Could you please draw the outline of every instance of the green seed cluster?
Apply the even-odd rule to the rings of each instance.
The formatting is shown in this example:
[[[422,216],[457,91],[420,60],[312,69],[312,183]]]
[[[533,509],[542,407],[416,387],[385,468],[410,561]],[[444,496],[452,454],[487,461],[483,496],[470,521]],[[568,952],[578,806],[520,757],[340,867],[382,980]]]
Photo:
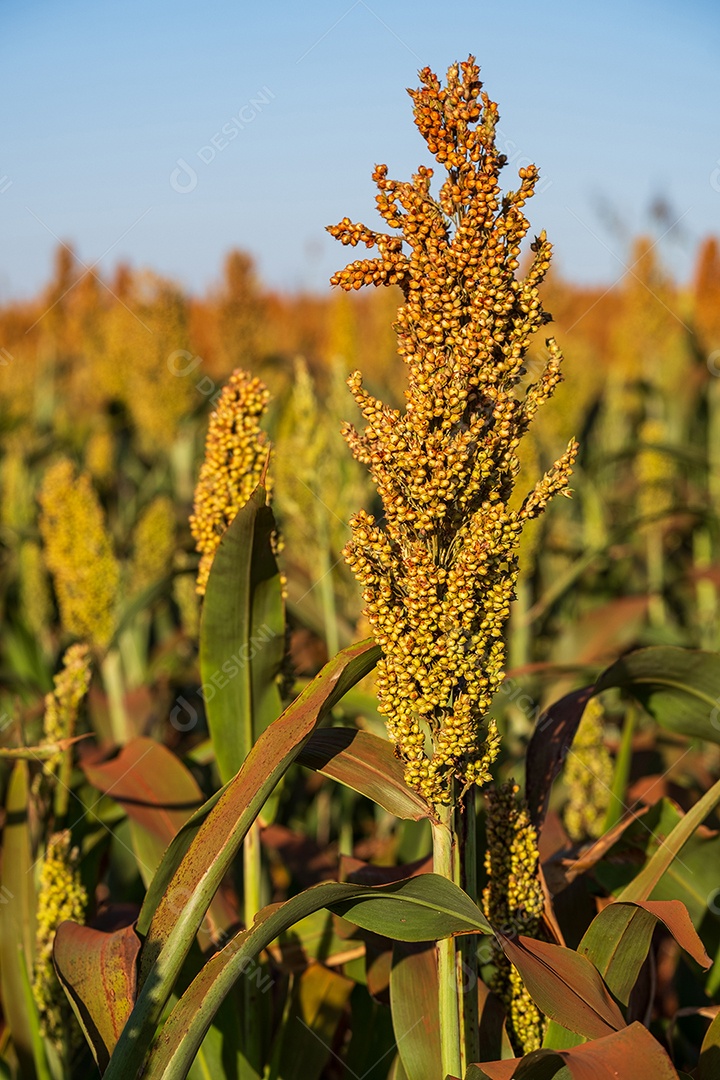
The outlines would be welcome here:
[[[70,832],[66,831],[53,835],[49,840],[40,875],[37,912],[36,956],[33,985],[33,995],[38,1008],[43,1034],[59,1048],[68,1042],[68,1027],[77,1027],[67,998],[56,976],[52,959],[52,951],[56,931],[60,924],[67,919],[82,924],[88,901],[87,893],[81,883],[78,868],[78,850],[70,848]]]
[[[604,710],[598,699],[592,698],[586,707],[565,765],[564,780],[568,793],[568,799],[563,814],[565,828],[571,840],[578,842],[589,839],[595,839],[601,835],[610,799],[610,793],[613,776],[613,761],[604,744]]]
[[[76,644],[69,647],[64,654],[62,670],[54,677],[55,689],[45,697],[44,727],[44,742],[51,744],[56,744],[73,736],[80,704],[89,689],[91,677],[91,656],[89,647],[84,644]],[[55,759],[47,760],[47,770],[53,769],[62,756],[60,751]]]
[[[103,649],[107,647],[114,631],[120,572],[102,510],[88,473],[77,475],[71,460],[61,459],[46,472],[39,497],[41,508],[39,525],[44,545],[45,559],[53,578],[62,624],[66,631]]]
[[[175,514],[172,501],[168,496],[159,495],[150,502],[139,517],[133,536],[133,557],[130,573],[130,594],[138,594],[155,584],[167,574],[168,568],[172,563],[175,550],[175,535],[176,527]]]
[[[377,206],[387,225],[402,235],[385,235],[345,219],[328,231],[345,245],[376,247],[379,257],[354,261],[330,280],[347,291],[368,284],[400,285],[405,299],[396,323],[398,350],[409,370],[405,410],[392,409],[366,391],[358,371],[348,381],[367,426],[361,434],[349,425],[344,433],[356,458],[368,466],[385,509],[382,523],[364,511],[354,516],[345,558],[364,589],[367,619],[384,655],[377,670],[380,707],[406,769],[407,782],[436,804],[452,801],[455,780],[464,788],[487,781],[498,749],[497,732],[486,720],[489,704],[503,678],[503,630],[514,595],[518,545],[523,524],[541,513],[554,493],[565,492],[577,446],[574,442],[515,510],[508,505],[519,469],[518,446],[539,406],[551,396],[560,379],[561,354],[554,341],[548,340],[548,362],[539,380],[520,393],[524,358],[533,334],[549,320],[537,292],[550,263],[551,248],[543,232],[531,246],[534,256],[525,279],[516,278],[521,246],[529,225],[521,210],[539,179],[535,165],[519,170],[519,189],[502,196],[498,176],[506,161],[493,142],[498,109],[483,91],[473,57],[448,71],[446,88],[427,67],[420,73],[421,87],[411,92],[416,124],[446,176],[436,200],[431,191],[432,169],[421,167],[410,184],[388,180],[386,165],[376,166]]]
[[[238,512],[248,500],[260,480],[268,456],[269,444],[260,427],[260,420],[266,411],[270,395],[264,384],[241,369],[236,369],[223,389],[215,411],[211,416],[206,443],[204,460],[195,492],[194,511],[190,518],[190,528],[201,556],[197,581],[197,593],[204,596],[213,559],[224,533]]]
[[[543,892],[538,876],[539,857],[536,832],[530,821],[527,805],[518,796],[519,787],[510,781],[488,794],[487,821],[487,843],[485,863],[489,881],[483,895],[484,912],[492,925],[509,936],[521,934],[531,937],[537,936],[543,909]],[[497,945],[494,951],[496,974],[491,988],[505,1005],[509,1037],[516,1052],[524,1054],[542,1046],[543,1017],[527,991],[519,973],[509,962]]]

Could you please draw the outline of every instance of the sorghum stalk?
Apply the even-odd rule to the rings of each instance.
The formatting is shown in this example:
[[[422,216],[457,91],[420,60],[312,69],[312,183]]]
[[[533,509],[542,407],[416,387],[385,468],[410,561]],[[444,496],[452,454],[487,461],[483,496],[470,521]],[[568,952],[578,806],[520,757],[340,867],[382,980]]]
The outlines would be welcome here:
[[[267,465],[269,443],[259,424],[269,402],[270,393],[261,381],[238,367],[232,374],[221,394],[210,420],[204,458],[195,492],[193,513],[190,519],[190,528],[201,556],[196,589],[198,595],[204,597],[214,557],[224,533],[262,479]],[[259,821],[254,821],[243,843],[244,890],[243,903],[245,925],[249,928],[262,905],[262,858]],[[260,1058],[258,1025],[252,1021],[256,1011],[251,983],[247,979],[243,981],[244,1003],[244,1054],[254,1066]],[[239,719],[245,724],[246,745],[251,747],[253,739],[253,717],[249,714]],[[227,782],[231,776],[221,775],[222,783]]]
[[[355,457],[368,466],[384,506],[382,523],[364,510],[355,515],[345,557],[364,588],[365,614],[384,655],[378,665],[377,694],[408,783],[441,809],[452,845],[457,842],[455,820],[465,790],[488,781],[500,738],[487,710],[503,678],[504,630],[517,578],[517,550],[523,524],[537,516],[556,492],[565,492],[577,448],[575,441],[522,501],[510,503],[519,470],[518,447],[538,409],[552,394],[560,379],[561,354],[554,340],[547,340],[548,360],[538,380],[522,390],[525,356],[534,333],[551,319],[540,304],[539,287],[550,265],[551,248],[543,231],[530,246],[533,257],[524,280],[515,276],[528,223],[521,211],[539,179],[534,164],[520,169],[518,190],[501,194],[498,176],[506,160],[494,143],[499,110],[483,90],[473,56],[449,68],[445,88],[428,67],[420,72],[421,88],[412,91],[415,123],[446,176],[437,194],[431,190],[433,170],[422,165],[410,183],[390,181],[384,164],[374,169],[378,210],[393,233],[379,233],[346,218],[328,231],[344,244],[378,249],[378,257],[356,260],[330,281],[348,291],[366,284],[399,286],[405,296],[395,327],[408,378],[405,411],[393,409],[365,391],[358,371],[348,381],[367,425],[361,434],[348,425],[345,434]],[[436,828],[437,872],[448,873],[443,831]],[[443,1031],[444,1065],[458,1067],[449,1032]],[[447,948],[441,945],[441,985],[447,976]]]

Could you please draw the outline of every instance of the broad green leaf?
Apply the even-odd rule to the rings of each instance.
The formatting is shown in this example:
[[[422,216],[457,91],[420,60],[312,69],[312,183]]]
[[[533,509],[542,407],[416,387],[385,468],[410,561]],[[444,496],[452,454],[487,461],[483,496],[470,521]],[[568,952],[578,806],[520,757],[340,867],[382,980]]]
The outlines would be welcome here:
[[[352,960],[364,958],[365,948],[361,941],[348,941],[346,937],[340,937],[335,929],[336,918],[328,911],[324,909],[313,913],[294,925],[290,930],[280,936],[277,941],[268,950],[279,967],[286,971],[294,973],[304,970],[310,962],[315,960],[333,968],[343,963],[345,969]]]
[[[625,1026],[625,1020],[596,969],[586,958],[567,948],[520,936],[513,940],[499,933],[498,938],[505,954],[520,972],[528,991],[541,1011],[568,1029],[591,1039],[601,1038]]]
[[[720,1011],[712,1021],[707,1031],[702,1044],[696,1076],[696,1080],[715,1080],[720,1074]]]
[[[613,686],[622,689],[637,699],[661,726],[684,735],[720,742],[720,654],[667,646],[658,646],[638,650],[625,655],[608,668],[596,681],[596,693]]]
[[[592,962],[617,1000],[626,1005],[649,950],[654,930],[658,921],[662,921],[682,947],[704,968],[710,967],[711,962],[692,924],[686,908],[680,901],[642,901],[635,903],[612,903],[602,910],[593,921],[576,950]]]
[[[99,1068],[104,1071],[121,1032],[132,1011],[136,989],[136,964],[141,942],[133,927],[129,926],[112,933],[105,933],[66,920],[58,929],[54,944],[53,957],[59,977],[92,1050]]]
[[[366,675],[376,664],[380,651],[372,642],[366,641],[345,650],[327,664],[283,714],[260,735],[239,772],[214,800],[214,805],[195,832],[194,827],[174,850],[170,849],[165,858],[174,861],[185,842],[189,840],[181,861],[170,876],[162,863],[159,871],[167,883],[148,924],[146,940],[140,955],[140,990],[133,1013],[121,1036],[106,1075],[106,1080],[117,1080],[136,1073],[143,1060],[180,969],[212,899],[243,840],[267,798],[296,757],[307,738],[348,689]]]
[[[282,904],[269,906],[259,913],[252,928],[238,934],[208,962],[171,1014],[152,1050],[143,1075],[152,1080],[171,1074],[177,1080],[184,1078],[219,1005],[239,976],[262,950],[282,932],[313,911],[325,906],[362,927],[407,941],[422,941],[467,932],[489,932],[489,925],[473,901],[450,881],[437,875],[428,874],[387,885],[371,887],[335,882],[320,883]],[[111,1060],[108,1078],[115,1063]]]
[[[441,1052],[438,1001],[438,971],[437,950],[434,943],[425,942],[416,945],[396,943],[393,950],[393,960],[390,978],[390,997],[393,1024],[398,1052],[409,1080],[434,1080],[441,1075]]]
[[[2,883],[0,887],[0,972],[3,1008],[23,1076],[34,1077],[34,1056],[32,1023],[25,1006],[24,985],[34,966],[37,900],[35,891],[30,836],[28,820],[29,770],[26,762],[20,761],[13,766],[6,798],[6,815],[3,833]]]
[[[317,963],[313,963],[303,972],[295,978],[290,999],[286,1006],[280,1037],[276,1044],[268,1080],[318,1080],[330,1057],[335,1036],[354,986],[351,980]]]
[[[594,685],[565,695],[547,709],[539,719],[527,752],[526,779],[527,799],[533,822],[538,830],[542,825],[549,801],[551,786],[566,757],[587,701],[598,693],[611,688],[621,689],[635,697],[657,722],[668,729],[685,735],[720,742],[720,655],[668,646],[658,646],[630,652],[601,673]]]
[[[464,1080],[553,1080],[554,1076],[561,1080],[639,1080],[644,1077],[653,1080],[678,1080],[678,1075],[664,1049],[640,1023],[634,1023],[622,1030],[567,1050],[540,1049],[520,1059],[482,1063],[470,1066]]]
[[[258,486],[227,529],[214,556],[202,609],[200,636],[200,667],[207,718],[221,779],[225,784],[236,774],[260,734],[283,711],[277,681],[285,650],[285,625],[281,580],[271,543],[275,522],[263,486]]]
[[[406,785],[404,778],[404,767],[394,752],[393,744],[370,733],[349,728],[327,728],[315,731],[298,756],[298,762],[323,774],[370,798],[396,817],[415,820],[434,817],[434,810],[425,799]]]
[[[720,781],[717,781],[701,798],[681,820],[645,865],[638,875],[623,889],[616,899],[620,901],[640,901],[648,899],[654,888],[682,850],[684,846],[704,820],[720,802]]]

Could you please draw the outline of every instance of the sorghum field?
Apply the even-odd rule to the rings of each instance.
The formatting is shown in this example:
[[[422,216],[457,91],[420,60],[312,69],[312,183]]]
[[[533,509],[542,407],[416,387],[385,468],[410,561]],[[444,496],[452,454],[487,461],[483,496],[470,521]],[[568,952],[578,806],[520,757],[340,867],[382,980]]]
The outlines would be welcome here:
[[[396,180],[376,166],[378,230],[344,219],[331,227],[340,266],[324,296],[268,292],[242,250],[228,254],[221,289],[187,296],[168,280],[120,267],[106,289],[59,246],[53,277],[42,296],[0,309],[0,784],[3,844],[0,883],[0,1076],[25,1080],[179,1078],[226,1080],[566,1080],[718,1080],[720,1058],[720,245],[711,235],[699,244],[691,287],[674,280],[653,237],[636,236],[630,270],[614,289],[581,289],[554,273],[535,165],[512,169],[495,143],[498,112],[472,57],[437,75],[423,68],[410,105],[427,154],[414,177]]]

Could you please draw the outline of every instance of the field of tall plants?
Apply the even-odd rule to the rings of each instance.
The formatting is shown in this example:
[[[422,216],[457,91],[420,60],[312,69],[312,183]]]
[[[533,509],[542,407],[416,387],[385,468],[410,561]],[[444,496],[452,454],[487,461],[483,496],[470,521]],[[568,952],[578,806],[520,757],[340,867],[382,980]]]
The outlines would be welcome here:
[[[626,271],[613,287],[579,288],[553,271],[535,165],[513,170],[495,142],[498,111],[471,56],[439,77],[426,67],[410,95],[414,121],[427,146],[426,160],[404,181],[375,166],[377,223],[329,226],[350,259],[322,296],[276,294],[263,286],[248,254],[231,251],[215,289],[192,297],[170,281],[120,265],[106,280],[60,244],[50,283],[39,297],[0,308],[0,1077],[27,1080],[173,1078],[232,1080],[621,1080],[720,1077],[720,243],[710,235],[699,243],[691,283],[677,281],[661,234],[629,238]]]

